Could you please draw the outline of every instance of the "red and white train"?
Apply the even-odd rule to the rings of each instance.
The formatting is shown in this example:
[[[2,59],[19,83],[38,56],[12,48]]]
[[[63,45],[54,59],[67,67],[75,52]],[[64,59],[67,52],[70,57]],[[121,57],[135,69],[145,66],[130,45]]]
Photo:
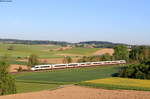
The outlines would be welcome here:
[[[124,60],[118,60],[116,61],[105,61],[95,62],[91,62],[77,63],[62,64],[55,64],[41,65],[32,66],[31,70],[33,71],[40,70],[56,69],[62,68],[66,68],[79,67],[96,66],[105,65],[109,65],[122,64],[126,64],[126,61]]]

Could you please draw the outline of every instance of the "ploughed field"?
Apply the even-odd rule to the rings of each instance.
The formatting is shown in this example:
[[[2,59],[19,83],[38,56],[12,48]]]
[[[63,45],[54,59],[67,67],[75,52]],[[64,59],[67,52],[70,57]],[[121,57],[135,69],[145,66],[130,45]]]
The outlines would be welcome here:
[[[64,99],[150,99],[150,92],[139,91],[125,90],[111,90],[99,89],[91,88],[76,86],[65,86],[67,87],[56,89],[57,90],[48,91],[50,90],[37,92],[25,93],[15,95],[1,96],[0,95],[0,99],[61,99],[59,98]]]

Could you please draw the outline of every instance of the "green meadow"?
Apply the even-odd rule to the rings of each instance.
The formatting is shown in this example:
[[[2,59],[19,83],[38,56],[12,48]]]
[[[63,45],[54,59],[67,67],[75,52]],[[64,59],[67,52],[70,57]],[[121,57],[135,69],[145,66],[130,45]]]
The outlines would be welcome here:
[[[0,56],[4,55],[5,54],[9,54],[13,57],[24,57],[22,58],[29,56],[31,54],[35,54],[39,56],[39,58],[58,58],[63,57],[63,54],[71,54],[73,56],[79,56],[77,55],[81,56],[79,55],[84,56],[91,55],[98,50],[100,49],[98,48],[74,48],[61,51],[55,50],[53,49],[57,49],[62,47],[61,46],[55,45],[33,45],[17,44],[0,44]],[[13,50],[8,50],[9,47],[13,47]]]
[[[67,69],[57,70],[52,70],[44,72],[26,72],[18,74],[16,74],[12,75],[16,78],[18,88],[18,92],[28,92],[33,91],[46,90],[58,88],[60,85],[73,84],[84,86],[87,86],[96,88],[115,89],[115,90],[118,89],[135,90],[139,90],[150,91],[149,82],[149,80],[139,80],[135,79],[117,78],[115,77],[111,78],[112,76],[112,74],[117,73],[121,66],[98,66],[96,67],[78,68]],[[35,88],[38,86],[40,86],[40,88]]]
[[[27,83],[21,82],[17,82],[16,85],[17,89],[17,93],[21,93],[32,92],[37,91],[48,90],[52,90],[57,88],[60,86],[57,84],[48,84],[34,83]]]
[[[113,73],[116,73],[120,67],[121,66],[99,66],[95,67],[79,68],[64,69],[62,70],[53,70],[45,72],[26,72],[17,74],[13,74],[13,76],[16,80],[17,83],[16,84],[18,93],[28,92],[44,90],[48,90],[55,89],[62,85],[71,84],[76,84],[83,81],[92,80],[96,79],[103,78],[111,77]]]
[[[73,83],[77,83],[82,81],[98,79],[99,78],[104,78],[111,77],[113,73],[116,73],[120,67],[118,66],[99,66],[97,67],[78,68],[69,69],[57,70],[51,70],[47,72],[28,72],[24,73],[16,74],[13,76],[15,77],[17,81],[26,82],[30,82],[47,83],[64,84]]]

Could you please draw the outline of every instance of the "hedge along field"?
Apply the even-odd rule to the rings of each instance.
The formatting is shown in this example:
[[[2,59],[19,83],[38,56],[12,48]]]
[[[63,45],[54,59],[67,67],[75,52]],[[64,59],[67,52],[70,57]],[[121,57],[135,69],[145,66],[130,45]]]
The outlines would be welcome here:
[[[88,80],[92,80],[100,78],[104,78],[111,77],[113,73],[119,72],[118,71],[120,67],[121,66],[98,66],[100,67],[96,67],[80,68],[67,69],[61,70],[52,70],[48,72],[32,72],[17,74],[14,75],[17,81],[28,82],[46,83],[58,83],[62,84],[75,83]]]
[[[113,78],[108,78],[100,79],[92,80],[81,82],[77,85],[88,86],[96,88],[100,88],[113,89],[122,89],[133,90],[137,90],[150,91],[150,80],[144,80],[136,79],[120,78],[115,77]]]

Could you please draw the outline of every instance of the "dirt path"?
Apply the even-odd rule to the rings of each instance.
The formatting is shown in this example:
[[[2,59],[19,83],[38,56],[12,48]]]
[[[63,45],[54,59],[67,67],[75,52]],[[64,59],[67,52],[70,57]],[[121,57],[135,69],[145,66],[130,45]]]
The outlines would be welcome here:
[[[17,72],[17,68],[18,70],[19,68],[20,67],[25,70],[29,68],[28,67],[24,65],[21,65],[13,64],[10,66],[10,70],[8,71],[13,72]]]
[[[37,92],[27,93],[12,95],[4,96],[0,96],[0,99],[150,99],[150,92],[138,91],[119,90],[113,90],[97,89],[84,87],[76,86],[66,86],[65,88],[61,88],[56,90],[50,91],[45,91]]]

